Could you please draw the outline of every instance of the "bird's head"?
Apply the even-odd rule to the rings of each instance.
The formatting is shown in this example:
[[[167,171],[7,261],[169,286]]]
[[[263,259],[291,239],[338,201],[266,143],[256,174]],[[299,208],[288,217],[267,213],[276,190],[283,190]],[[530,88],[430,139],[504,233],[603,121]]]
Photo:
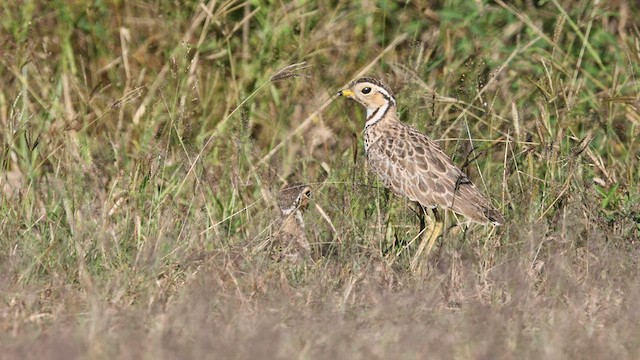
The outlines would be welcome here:
[[[308,206],[309,201],[312,194],[312,191],[310,186],[302,184],[289,185],[281,191],[278,200],[280,209],[283,216],[287,216],[297,211],[304,211]]]
[[[370,77],[363,77],[349,84],[348,87],[338,92],[338,95],[352,99],[363,105],[367,110],[367,114],[369,115],[377,110],[386,106],[395,107],[396,103],[394,96],[388,86],[381,81]]]

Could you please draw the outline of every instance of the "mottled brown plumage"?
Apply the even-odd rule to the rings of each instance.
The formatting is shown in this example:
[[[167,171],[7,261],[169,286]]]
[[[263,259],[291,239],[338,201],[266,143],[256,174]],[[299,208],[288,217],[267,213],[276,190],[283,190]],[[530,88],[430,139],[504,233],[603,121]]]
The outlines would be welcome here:
[[[275,256],[279,260],[285,259],[296,262],[311,254],[311,248],[306,236],[304,229],[304,223],[302,214],[306,210],[311,193],[311,189],[308,185],[300,184],[288,186],[281,191],[278,197],[278,204],[280,211],[279,229],[276,236],[276,243],[274,247],[277,250]]]
[[[496,210],[464,173],[459,169],[434,141],[414,128],[399,121],[396,109],[396,102],[390,89],[381,81],[371,78],[362,78],[350,84],[348,88],[338,93],[355,100],[367,109],[367,119],[364,132],[364,140],[366,156],[371,169],[385,185],[396,193],[429,208],[439,207],[451,210],[477,223],[491,223],[498,225],[505,223],[502,214]]]

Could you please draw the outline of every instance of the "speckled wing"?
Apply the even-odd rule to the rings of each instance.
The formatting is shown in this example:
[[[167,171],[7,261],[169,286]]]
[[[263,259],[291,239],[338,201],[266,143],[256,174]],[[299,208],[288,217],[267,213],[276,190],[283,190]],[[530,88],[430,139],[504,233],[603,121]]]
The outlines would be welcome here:
[[[394,136],[382,136],[369,147],[367,156],[371,168],[379,177],[384,184],[395,192],[421,204],[426,207],[441,207],[449,209],[466,217],[475,222],[484,223],[489,222],[500,224],[504,222],[502,215],[490,205],[488,201],[462,171],[454,165],[448,156],[431,140],[427,136],[404,124],[399,123],[390,129]]]

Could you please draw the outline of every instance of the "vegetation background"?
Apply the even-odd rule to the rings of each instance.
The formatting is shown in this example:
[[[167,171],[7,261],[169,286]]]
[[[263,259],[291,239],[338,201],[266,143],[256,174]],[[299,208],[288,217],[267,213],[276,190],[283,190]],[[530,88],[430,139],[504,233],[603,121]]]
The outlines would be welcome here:
[[[640,5],[634,1],[545,0],[505,1],[232,1],[4,1],[0,1],[0,308],[0,348],[3,358],[365,358],[640,358],[640,149]],[[452,226],[433,251],[411,267],[418,245],[418,221],[411,204],[389,193],[367,172],[362,151],[363,109],[332,95],[360,72],[384,78],[395,90],[402,119],[433,137],[488,195],[509,220],[501,228]],[[300,181],[313,185],[313,201],[305,217],[307,235],[319,257],[299,264],[272,261],[267,250],[275,231],[274,197],[283,185]]]

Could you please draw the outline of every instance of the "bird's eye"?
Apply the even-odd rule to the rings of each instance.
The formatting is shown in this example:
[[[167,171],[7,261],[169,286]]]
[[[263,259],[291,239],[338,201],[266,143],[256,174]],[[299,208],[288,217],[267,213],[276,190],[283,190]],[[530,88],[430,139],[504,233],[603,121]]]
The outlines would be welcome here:
[[[360,91],[364,94],[369,94],[371,92],[371,88],[370,87],[366,87],[364,88]]]

